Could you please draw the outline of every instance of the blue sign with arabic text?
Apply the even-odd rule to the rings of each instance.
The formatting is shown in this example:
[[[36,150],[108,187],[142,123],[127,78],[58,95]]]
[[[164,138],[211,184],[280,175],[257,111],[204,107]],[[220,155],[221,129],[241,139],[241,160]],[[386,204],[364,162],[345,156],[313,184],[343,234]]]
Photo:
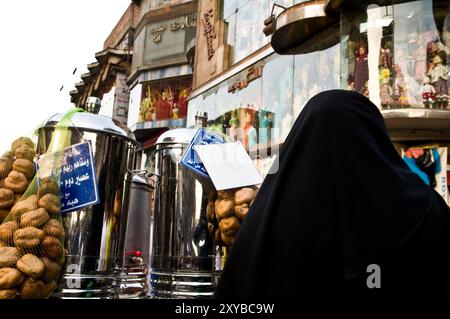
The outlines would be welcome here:
[[[205,167],[194,148],[194,146],[201,145],[217,144],[221,144],[225,143],[225,139],[218,134],[208,131],[202,128],[200,128],[195,135],[186,150],[181,159],[181,164],[198,174],[209,179],[209,175]]]
[[[60,179],[61,185],[61,212],[66,213],[78,210],[99,203],[99,199],[98,186],[95,171],[95,165],[93,157],[92,147],[89,141],[85,143],[77,144],[63,150],[61,173]]]

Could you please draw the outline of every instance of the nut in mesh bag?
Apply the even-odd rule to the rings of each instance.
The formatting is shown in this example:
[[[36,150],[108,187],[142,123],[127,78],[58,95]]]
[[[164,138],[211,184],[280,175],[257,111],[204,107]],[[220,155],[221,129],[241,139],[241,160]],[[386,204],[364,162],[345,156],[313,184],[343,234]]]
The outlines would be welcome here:
[[[34,149],[34,144],[30,138],[26,137],[21,137],[12,142],[11,149],[12,154],[14,154],[18,148],[23,147],[27,147],[31,149]]]
[[[44,264],[39,258],[32,254],[26,254],[20,258],[17,262],[17,263],[16,267],[23,273],[27,275],[32,278],[36,279],[40,277],[44,272],[45,265]]]
[[[25,227],[30,226],[39,228],[46,224],[49,220],[50,218],[47,212],[44,208],[39,208],[39,209],[28,212],[21,215],[20,221],[20,225],[22,228]]]
[[[31,179],[34,177],[35,173],[35,166],[33,162],[29,160],[25,159],[16,159],[18,160],[14,161],[13,166],[12,165],[13,170],[24,174],[25,175],[27,179]]]
[[[41,279],[46,283],[50,282],[53,280],[57,280],[59,274],[61,269],[59,265],[55,262],[46,257],[42,257],[40,258],[44,265],[44,272]]]
[[[6,267],[4,268],[0,268],[0,289],[11,289],[19,285],[23,282],[24,278],[21,272],[14,268]]]
[[[15,153],[14,154],[17,160],[18,159],[26,159],[30,161],[34,161],[33,160],[36,155],[36,153],[33,148],[31,148],[25,145],[23,145],[16,149]]]
[[[60,213],[60,197],[56,195],[51,193],[47,193],[40,198],[38,203],[39,207],[44,208],[51,214],[55,215]]]
[[[14,242],[16,246],[25,249],[31,249],[36,248],[40,244],[44,237],[44,232],[41,230],[37,228],[33,227],[25,227],[27,228],[20,229],[14,232]]]
[[[0,177],[1,179],[6,178],[11,171],[12,169],[12,160],[6,157],[1,157],[0,160]]]
[[[19,259],[21,258],[21,255],[18,249],[13,247],[0,247],[0,267],[14,267]]]
[[[54,261],[58,263],[60,263],[64,256],[64,251],[63,247],[61,243],[58,239],[51,236],[45,236],[41,243],[41,251],[42,255],[43,255]]]
[[[15,193],[23,193],[27,189],[29,184],[27,179],[24,174],[19,172],[13,171],[11,171],[8,175],[4,182],[4,187],[11,190]]]
[[[0,188],[0,209],[5,209],[10,208],[13,204],[15,200],[14,193],[12,190],[5,188]]]
[[[13,245],[14,234],[19,228],[19,224],[14,221],[8,221],[0,225],[0,243],[4,243],[6,245]]]
[[[39,185],[38,196],[40,200],[44,195],[48,194],[59,195],[60,193],[60,188],[58,184],[53,178],[47,177],[40,180]]]
[[[37,195],[32,195],[27,198],[18,202],[18,203],[14,205],[11,211],[12,218],[20,220],[20,216],[25,213],[35,210],[38,208],[38,200]]]
[[[65,232],[63,226],[59,221],[55,219],[51,219],[45,226],[43,229],[45,235],[51,236],[55,238],[56,238],[62,242],[64,242],[65,236]]]
[[[35,279],[31,278],[27,278],[22,284],[19,290],[19,294],[21,299],[40,299],[45,298],[44,294],[45,284],[40,280]]]

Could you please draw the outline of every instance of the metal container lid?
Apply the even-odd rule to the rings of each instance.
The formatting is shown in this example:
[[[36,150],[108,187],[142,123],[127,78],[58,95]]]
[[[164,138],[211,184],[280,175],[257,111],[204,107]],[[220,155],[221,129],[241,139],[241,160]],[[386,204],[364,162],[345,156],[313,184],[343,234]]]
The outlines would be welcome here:
[[[69,127],[73,127],[81,131],[100,132],[106,134],[122,137],[134,143],[137,143],[135,137],[133,133],[128,127],[109,117],[104,116],[85,112],[74,113],[70,120],[71,124]],[[65,114],[55,114],[47,120],[47,122],[41,127],[45,129],[51,128],[52,130],[58,123],[62,118]]]
[[[192,140],[194,136],[197,131],[196,129],[179,128],[177,129],[170,130],[162,134],[158,139],[156,143],[157,144],[189,144]]]

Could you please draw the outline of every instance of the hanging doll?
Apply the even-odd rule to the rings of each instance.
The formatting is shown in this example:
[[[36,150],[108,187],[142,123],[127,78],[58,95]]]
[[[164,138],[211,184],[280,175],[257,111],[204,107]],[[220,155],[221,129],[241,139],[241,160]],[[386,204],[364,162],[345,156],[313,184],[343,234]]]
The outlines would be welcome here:
[[[435,91],[434,87],[430,84],[430,78],[426,75],[423,80],[423,84],[421,89],[422,101],[425,108],[433,108],[435,104]]]
[[[175,103],[173,104],[172,113],[172,119],[179,119],[179,108],[177,103]]]
[[[362,93],[365,84],[369,79],[368,64],[368,60],[365,47],[364,46],[360,46],[358,52],[355,69],[355,77],[354,75],[355,80],[354,83],[355,91]]]
[[[446,55],[441,50],[433,59],[431,68],[428,75],[430,76],[431,82],[435,90],[436,98],[436,107],[443,109],[447,108],[448,104],[448,75],[449,71],[446,65],[443,64],[444,60],[442,57]]]
[[[186,89],[181,89],[179,95],[178,99],[179,115],[180,118],[185,118],[187,115],[187,102],[188,90]]]
[[[361,92],[361,94],[369,98],[369,83],[370,82],[366,81],[363,88]]]
[[[161,95],[158,101],[157,112],[157,116],[156,116],[158,120],[167,120],[171,118],[171,112],[172,106],[169,99],[170,99],[170,94],[168,89],[165,89]]]
[[[379,66],[380,66],[387,69],[391,69],[392,67],[392,53],[388,46],[386,45],[384,49],[382,48],[380,51],[380,59]]]
[[[382,108],[391,108],[394,104],[394,100],[392,96],[393,94],[393,90],[390,84],[389,83],[389,79],[384,79],[381,86],[380,91],[380,96],[381,104]]]

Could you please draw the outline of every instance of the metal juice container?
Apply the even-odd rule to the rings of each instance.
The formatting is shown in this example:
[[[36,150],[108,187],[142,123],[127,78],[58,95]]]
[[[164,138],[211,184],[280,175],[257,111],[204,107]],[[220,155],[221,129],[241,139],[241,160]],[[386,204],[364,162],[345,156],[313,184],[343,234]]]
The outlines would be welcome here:
[[[120,270],[122,264],[127,217],[126,210],[122,210],[124,195],[124,182],[126,172],[132,169],[131,165],[136,143],[133,133],[125,126],[110,118],[90,113],[75,113],[70,120],[70,144],[74,145],[87,140],[91,140],[100,200],[98,204],[76,211],[63,214],[62,218],[66,234],[65,248],[67,253],[65,266],[62,268],[58,287],[52,296],[56,298],[117,298],[120,279]],[[38,153],[42,154],[46,152],[54,134],[55,127],[64,114],[57,114],[50,118],[39,130]]]
[[[152,241],[152,251],[150,275],[150,297],[155,298],[208,298],[212,297],[222,269],[222,257],[216,247],[213,236],[209,234],[206,216],[206,209],[208,201],[208,194],[213,191],[206,183],[200,182],[193,173],[179,163],[183,154],[197,130],[191,129],[176,129],[167,132],[160,136],[156,143],[153,155],[155,172],[158,177],[158,185],[155,191],[154,227]]]

